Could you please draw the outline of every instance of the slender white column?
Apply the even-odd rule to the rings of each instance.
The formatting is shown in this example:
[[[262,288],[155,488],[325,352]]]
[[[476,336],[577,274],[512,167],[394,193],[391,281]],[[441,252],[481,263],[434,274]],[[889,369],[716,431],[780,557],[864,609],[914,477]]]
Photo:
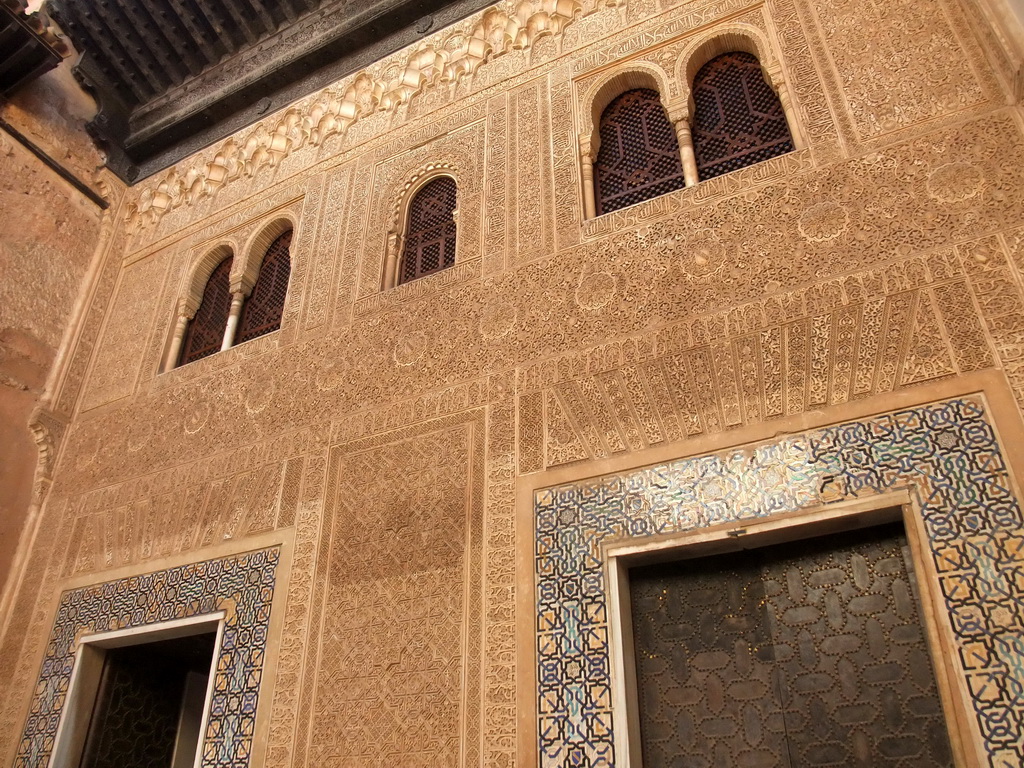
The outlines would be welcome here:
[[[245,296],[244,292],[239,291],[232,293],[232,300],[221,348],[221,351],[228,349],[233,345],[237,329],[240,314]]]
[[[685,184],[688,188],[694,186],[699,182],[691,129],[686,115],[675,120],[674,124],[680,149]]]
[[[190,318],[184,313],[179,313],[176,322],[173,336],[167,358],[164,365],[164,370],[168,370],[178,365],[184,335]]]
[[[591,219],[596,217],[596,203],[594,179],[593,161],[589,152],[582,152],[581,157],[585,219]]]
[[[383,289],[389,289],[397,286],[398,252],[398,238],[397,233],[391,232],[388,237],[384,271],[384,278]]]

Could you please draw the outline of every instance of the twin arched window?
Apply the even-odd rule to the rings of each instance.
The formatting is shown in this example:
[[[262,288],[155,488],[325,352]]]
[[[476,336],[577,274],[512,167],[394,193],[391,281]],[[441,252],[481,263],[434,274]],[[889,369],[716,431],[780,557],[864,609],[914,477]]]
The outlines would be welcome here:
[[[292,231],[288,230],[276,238],[265,252],[256,281],[248,297],[241,291],[232,294],[230,280],[233,257],[229,255],[216,266],[207,281],[199,307],[187,326],[182,342],[178,364],[183,365],[204,358],[236,343],[240,343],[279,329],[290,276],[290,249]]]
[[[694,111],[692,125],[680,130],[671,124],[657,91],[646,87],[629,90],[616,97],[602,112],[599,128],[600,145],[594,164],[594,201],[597,215],[614,211],[686,186],[683,158],[689,153],[681,151],[680,140],[688,143],[695,159],[691,181],[711,178],[794,150],[794,144],[780,99],[764,78],[758,58],[748,53],[736,51],[717,56],[697,71],[692,88]]]

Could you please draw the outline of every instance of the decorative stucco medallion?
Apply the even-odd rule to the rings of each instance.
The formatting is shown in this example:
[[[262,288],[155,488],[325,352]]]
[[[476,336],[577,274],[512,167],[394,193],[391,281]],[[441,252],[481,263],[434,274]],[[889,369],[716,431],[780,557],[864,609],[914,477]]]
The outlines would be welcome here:
[[[811,206],[806,209],[800,217],[798,227],[801,235],[810,242],[824,242],[832,240],[840,236],[846,231],[849,224],[849,215],[845,209],[833,201],[827,200]]]
[[[945,164],[938,167],[929,174],[927,186],[929,196],[940,202],[947,203],[962,202],[976,197],[984,187],[984,178],[980,170],[972,164],[958,161]]]
[[[603,271],[583,275],[579,282],[575,295],[576,302],[579,307],[586,310],[596,310],[606,305],[614,298],[616,286],[615,278],[611,273]]]
[[[400,366],[410,366],[416,363],[423,355],[427,345],[426,335],[421,330],[404,335],[395,342],[393,355],[396,363]]]

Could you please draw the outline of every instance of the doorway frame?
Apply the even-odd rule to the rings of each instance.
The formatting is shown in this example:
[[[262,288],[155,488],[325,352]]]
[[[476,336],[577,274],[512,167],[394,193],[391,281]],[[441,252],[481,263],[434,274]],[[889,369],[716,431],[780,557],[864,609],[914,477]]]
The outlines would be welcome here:
[[[938,622],[938,611],[944,611],[938,576],[928,552],[923,520],[908,488],[870,497],[839,502],[826,507],[806,508],[769,517],[734,521],[691,531],[639,539],[610,541],[601,545],[608,604],[609,656],[611,671],[613,719],[626,725],[615,730],[615,749],[623,768],[643,767],[629,574],[631,568],[653,563],[697,559],[852,531],[902,521],[912,562],[914,580],[920,599],[921,619],[955,765],[959,768],[981,768],[981,764],[965,746],[971,742],[968,694],[950,662],[956,653],[948,622]]]
[[[118,630],[87,634],[80,638],[68,687],[67,699],[62,711],[48,768],[63,768],[76,765],[81,761],[99,691],[100,680],[108,650],[215,632],[216,636],[212,652],[197,746],[193,766],[199,768],[202,762],[204,743],[214,689],[217,662],[221,651],[227,613],[223,609],[216,612]]]
[[[527,768],[542,766],[541,744],[542,724],[539,675],[538,576],[536,569],[536,506],[540,494],[549,489],[677,461],[765,443],[792,435],[871,418],[963,397],[979,397],[984,403],[987,420],[1006,465],[1007,481],[1015,498],[1024,503],[1020,478],[1024,478],[1024,422],[1016,399],[1003,370],[986,369],[939,381],[834,405],[828,408],[742,426],[727,431],[703,435],[597,459],[552,467],[516,477],[516,616],[516,655],[517,765]],[[966,712],[956,711],[957,723],[965,722],[963,750],[968,767],[988,765],[990,755],[972,706]],[[954,677],[956,687],[965,692],[960,701],[970,701],[966,678],[959,669]],[[938,613],[939,624],[944,627],[950,616],[944,605]],[[758,519],[764,522],[783,520],[787,512]],[[871,507],[878,506],[878,495],[865,501]],[[620,763],[628,758],[628,752],[617,752]],[[844,502],[831,502],[828,506],[839,509]],[[934,609],[925,603],[923,610]]]

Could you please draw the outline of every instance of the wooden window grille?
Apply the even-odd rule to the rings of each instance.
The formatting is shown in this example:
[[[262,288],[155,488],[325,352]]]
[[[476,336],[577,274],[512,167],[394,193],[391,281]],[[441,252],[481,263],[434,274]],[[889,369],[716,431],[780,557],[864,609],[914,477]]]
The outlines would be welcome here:
[[[190,363],[215,353],[221,349],[231,304],[230,275],[233,257],[229,256],[214,269],[205,287],[201,304],[188,325],[182,346],[180,361],[181,365]]]
[[[702,180],[712,178],[794,150],[794,145],[780,100],[772,88],[765,80],[758,59],[746,52],[731,52],[716,57],[701,68],[695,77],[692,90],[695,109],[692,133],[699,176]]]
[[[684,187],[685,182],[676,133],[663,108],[658,92],[652,89],[634,89],[621,94],[602,113],[599,126],[600,146],[594,165],[596,209],[599,215],[626,207]]]
[[[399,283],[405,283],[454,265],[455,261],[456,227],[454,216],[457,200],[457,186],[453,177],[441,176],[428,183],[416,193],[410,204],[402,257]]]
[[[293,231],[289,230],[274,240],[265,253],[257,279],[252,291],[243,306],[235,341],[241,343],[279,329],[290,278],[290,246]]]

